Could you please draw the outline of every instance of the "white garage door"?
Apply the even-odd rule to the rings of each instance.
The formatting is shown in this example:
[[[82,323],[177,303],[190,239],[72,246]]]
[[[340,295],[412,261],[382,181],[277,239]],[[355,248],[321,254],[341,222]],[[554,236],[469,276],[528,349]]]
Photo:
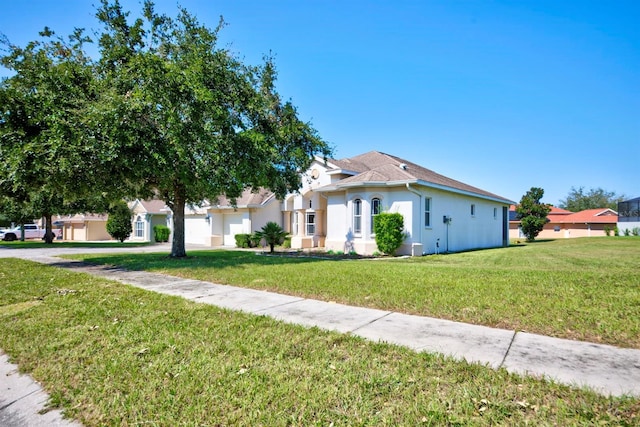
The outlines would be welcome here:
[[[207,244],[210,240],[210,226],[208,221],[203,217],[195,217],[193,218],[185,218],[185,243],[192,244]]]
[[[235,235],[245,233],[243,222],[243,214],[224,214],[224,233],[223,244],[226,246],[235,246]]]

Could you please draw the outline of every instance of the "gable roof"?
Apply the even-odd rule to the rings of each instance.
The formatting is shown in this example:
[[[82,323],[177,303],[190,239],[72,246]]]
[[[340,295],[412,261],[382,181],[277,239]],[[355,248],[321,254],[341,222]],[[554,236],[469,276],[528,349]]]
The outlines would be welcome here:
[[[257,192],[253,192],[249,189],[244,190],[241,196],[236,199],[236,207],[258,207],[266,204],[275,198],[275,194],[267,189],[261,188]],[[211,205],[211,207],[224,208],[229,208],[233,207],[230,199],[225,196],[219,196],[216,202]]]
[[[618,214],[611,209],[605,208],[600,208],[596,209],[589,209],[567,215],[549,215],[548,218],[551,223],[596,223],[615,224],[618,220]]]
[[[384,153],[376,151],[371,151],[354,157],[340,160],[328,160],[327,165],[337,167],[332,172],[340,172],[350,176],[334,183],[317,189],[317,191],[334,191],[349,188],[365,186],[395,186],[409,184],[415,184],[478,197],[506,203],[512,203],[508,199],[442,175],[409,161]],[[327,171],[330,175],[332,170]]]
[[[137,199],[132,203],[130,205],[130,209],[134,210],[137,205],[141,206],[143,210],[147,213],[152,214],[166,214],[170,212],[170,208],[166,204],[164,201],[156,199],[146,200]]]

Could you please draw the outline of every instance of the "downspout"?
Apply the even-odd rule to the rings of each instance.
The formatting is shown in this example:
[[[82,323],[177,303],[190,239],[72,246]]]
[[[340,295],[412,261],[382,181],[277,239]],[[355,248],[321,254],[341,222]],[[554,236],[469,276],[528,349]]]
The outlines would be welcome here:
[[[418,226],[419,234],[419,240],[420,244],[424,245],[423,241],[422,240],[422,216],[421,218],[422,212],[422,194],[418,191],[410,187],[410,183],[405,183],[407,190],[419,196],[419,209],[418,214],[419,222],[418,220],[419,228]],[[423,254],[424,252],[424,246],[423,248]]]

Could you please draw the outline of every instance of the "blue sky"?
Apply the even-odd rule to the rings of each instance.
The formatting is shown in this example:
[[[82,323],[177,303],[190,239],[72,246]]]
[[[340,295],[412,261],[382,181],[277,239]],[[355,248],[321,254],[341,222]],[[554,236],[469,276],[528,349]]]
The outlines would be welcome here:
[[[303,120],[311,121],[322,137],[334,146],[336,159],[376,150],[399,156],[440,173],[516,201],[533,185],[545,189],[544,201],[555,204],[566,196],[572,187],[600,188],[636,198],[640,193],[640,2],[611,0],[460,1],[254,0],[157,0],[157,10],[175,16],[178,2],[213,29],[221,14],[228,23],[220,39],[248,63],[258,64],[265,53],[273,52],[279,73],[278,90],[283,98],[293,100]],[[45,25],[64,36],[74,28],[99,29],[94,17],[96,0],[33,0],[4,2],[0,16],[0,29],[14,44],[23,45],[34,38]],[[140,1],[123,0],[125,8],[138,14]]]

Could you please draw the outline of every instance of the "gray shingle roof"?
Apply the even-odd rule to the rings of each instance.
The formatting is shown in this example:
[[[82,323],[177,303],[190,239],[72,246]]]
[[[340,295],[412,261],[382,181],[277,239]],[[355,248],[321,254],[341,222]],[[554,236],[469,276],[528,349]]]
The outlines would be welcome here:
[[[346,172],[356,173],[322,189],[326,191],[349,187],[371,185],[403,185],[407,183],[413,183],[421,185],[440,188],[456,192],[469,193],[480,197],[500,200],[511,203],[508,199],[442,175],[409,161],[384,153],[376,151],[371,151],[351,158],[339,160],[329,160],[329,163]]]
[[[247,188],[243,193],[236,201],[236,207],[260,206],[266,203],[275,197],[274,193],[266,189],[261,189],[257,192],[253,192]],[[217,201],[212,202],[212,206],[225,207],[232,207],[231,200],[224,196],[219,196]]]

